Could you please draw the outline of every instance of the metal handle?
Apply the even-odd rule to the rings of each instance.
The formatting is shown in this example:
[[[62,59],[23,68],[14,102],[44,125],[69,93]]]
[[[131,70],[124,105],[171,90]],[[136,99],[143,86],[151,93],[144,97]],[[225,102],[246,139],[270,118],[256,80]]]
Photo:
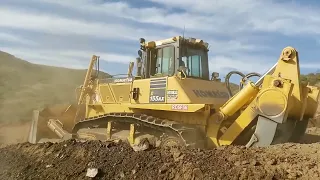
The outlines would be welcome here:
[[[273,72],[275,69],[278,63],[279,62],[276,63],[267,71],[256,81],[255,86],[260,86],[262,83],[265,76],[270,74],[273,73]]]

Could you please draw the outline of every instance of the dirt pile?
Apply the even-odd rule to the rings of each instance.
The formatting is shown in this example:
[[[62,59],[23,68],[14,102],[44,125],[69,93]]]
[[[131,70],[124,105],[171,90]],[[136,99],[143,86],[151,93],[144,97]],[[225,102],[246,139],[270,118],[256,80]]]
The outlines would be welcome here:
[[[89,167],[97,171],[94,179],[320,179],[320,166],[317,165],[320,161],[320,143],[308,144],[286,144],[273,146],[266,148],[250,148],[229,146],[212,150],[159,149],[152,149],[144,151],[134,152],[131,147],[124,143],[114,143],[94,141],[86,141],[82,142],[73,140],[69,140],[61,143],[48,143],[33,145],[26,143],[15,145],[9,145],[0,149],[0,179],[91,179],[86,176]]]

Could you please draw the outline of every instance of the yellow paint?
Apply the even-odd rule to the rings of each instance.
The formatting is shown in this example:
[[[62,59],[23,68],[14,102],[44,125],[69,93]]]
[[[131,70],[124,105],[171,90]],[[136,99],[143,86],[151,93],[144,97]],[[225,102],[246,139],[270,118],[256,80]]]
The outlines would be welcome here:
[[[129,135],[128,140],[130,144],[134,144],[135,142],[135,125],[134,124],[130,124],[130,131]]]
[[[226,145],[230,145],[250,123],[256,117],[256,113],[254,109],[254,104],[250,104],[241,114],[236,120],[225,132],[219,139],[219,143],[218,144],[219,146]]]
[[[111,136],[112,128],[112,122],[109,121],[107,124],[107,139],[110,139],[112,135]]]
[[[171,109],[175,106],[180,106],[180,104],[153,104],[152,106],[149,104],[133,104],[128,106],[130,107],[128,108],[139,109],[143,109],[156,110],[167,111],[184,112],[191,112],[204,111],[205,104],[182,104],[185,105],[189,108],[185,110],[183,110]]]
[[[224,115],[229,116],[233,115],[236,112],[244,106],[248,101],[252,99],[252,97],[255,97],[259,91],[259,87],[255,87],[255,85],[251,82],[244,87],[242,91],[241,91],[235,95],[225,104],[220,109],[220,110]]]
[[[222,121],[218,122],[215,121],[220,117],[218,117],[218,113],[216,113],[209,117],[208,123],[206,129],[206,136],[208,137],[207,142],[210,147],[216,147],[220,146],[218,137],[218,133],[220,129],[220,126]]]
[[[308,117],[313,117],[315,113],[316,112],[319,105],[318,100],[319,102],[320,91],[318,87],[311,86],[307,86],[308,90],[308,96],[306,102],[307,100],[307,103],[305,111],[305,116]]]

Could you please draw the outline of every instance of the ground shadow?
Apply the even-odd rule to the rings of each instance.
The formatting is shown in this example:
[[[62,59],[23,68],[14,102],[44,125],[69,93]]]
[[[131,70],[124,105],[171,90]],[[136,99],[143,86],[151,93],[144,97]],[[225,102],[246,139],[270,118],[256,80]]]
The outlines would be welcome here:
[[[320,135],[309,134],[305,134],[303,138],[301,139],[300,143],[303,144],[309,144],[316,143],[320,142]]]

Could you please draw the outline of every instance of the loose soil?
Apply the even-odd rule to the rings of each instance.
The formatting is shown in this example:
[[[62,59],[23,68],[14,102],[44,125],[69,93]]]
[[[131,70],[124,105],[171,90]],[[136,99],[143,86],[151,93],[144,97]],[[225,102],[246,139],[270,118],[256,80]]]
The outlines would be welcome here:
[[[265,148],[250,148],[230,146],[209,150],[164,149],[154,148],[144,151],[135,152],[130,146],[123,142],[116,143],[95,141],[80,141],[70,140],[59,143],[46,143],[33,145],[28,143],[23,143],[10,145],[0,148],[0,179],[84,179],[91,179],[86,176],[88,168],[95,168],[99,171],[93,179],[320,179],[320,146],[317,128],[312,128],[308,130],[309,139],[307,135],[300,144],[289,144],[276,145]]]

